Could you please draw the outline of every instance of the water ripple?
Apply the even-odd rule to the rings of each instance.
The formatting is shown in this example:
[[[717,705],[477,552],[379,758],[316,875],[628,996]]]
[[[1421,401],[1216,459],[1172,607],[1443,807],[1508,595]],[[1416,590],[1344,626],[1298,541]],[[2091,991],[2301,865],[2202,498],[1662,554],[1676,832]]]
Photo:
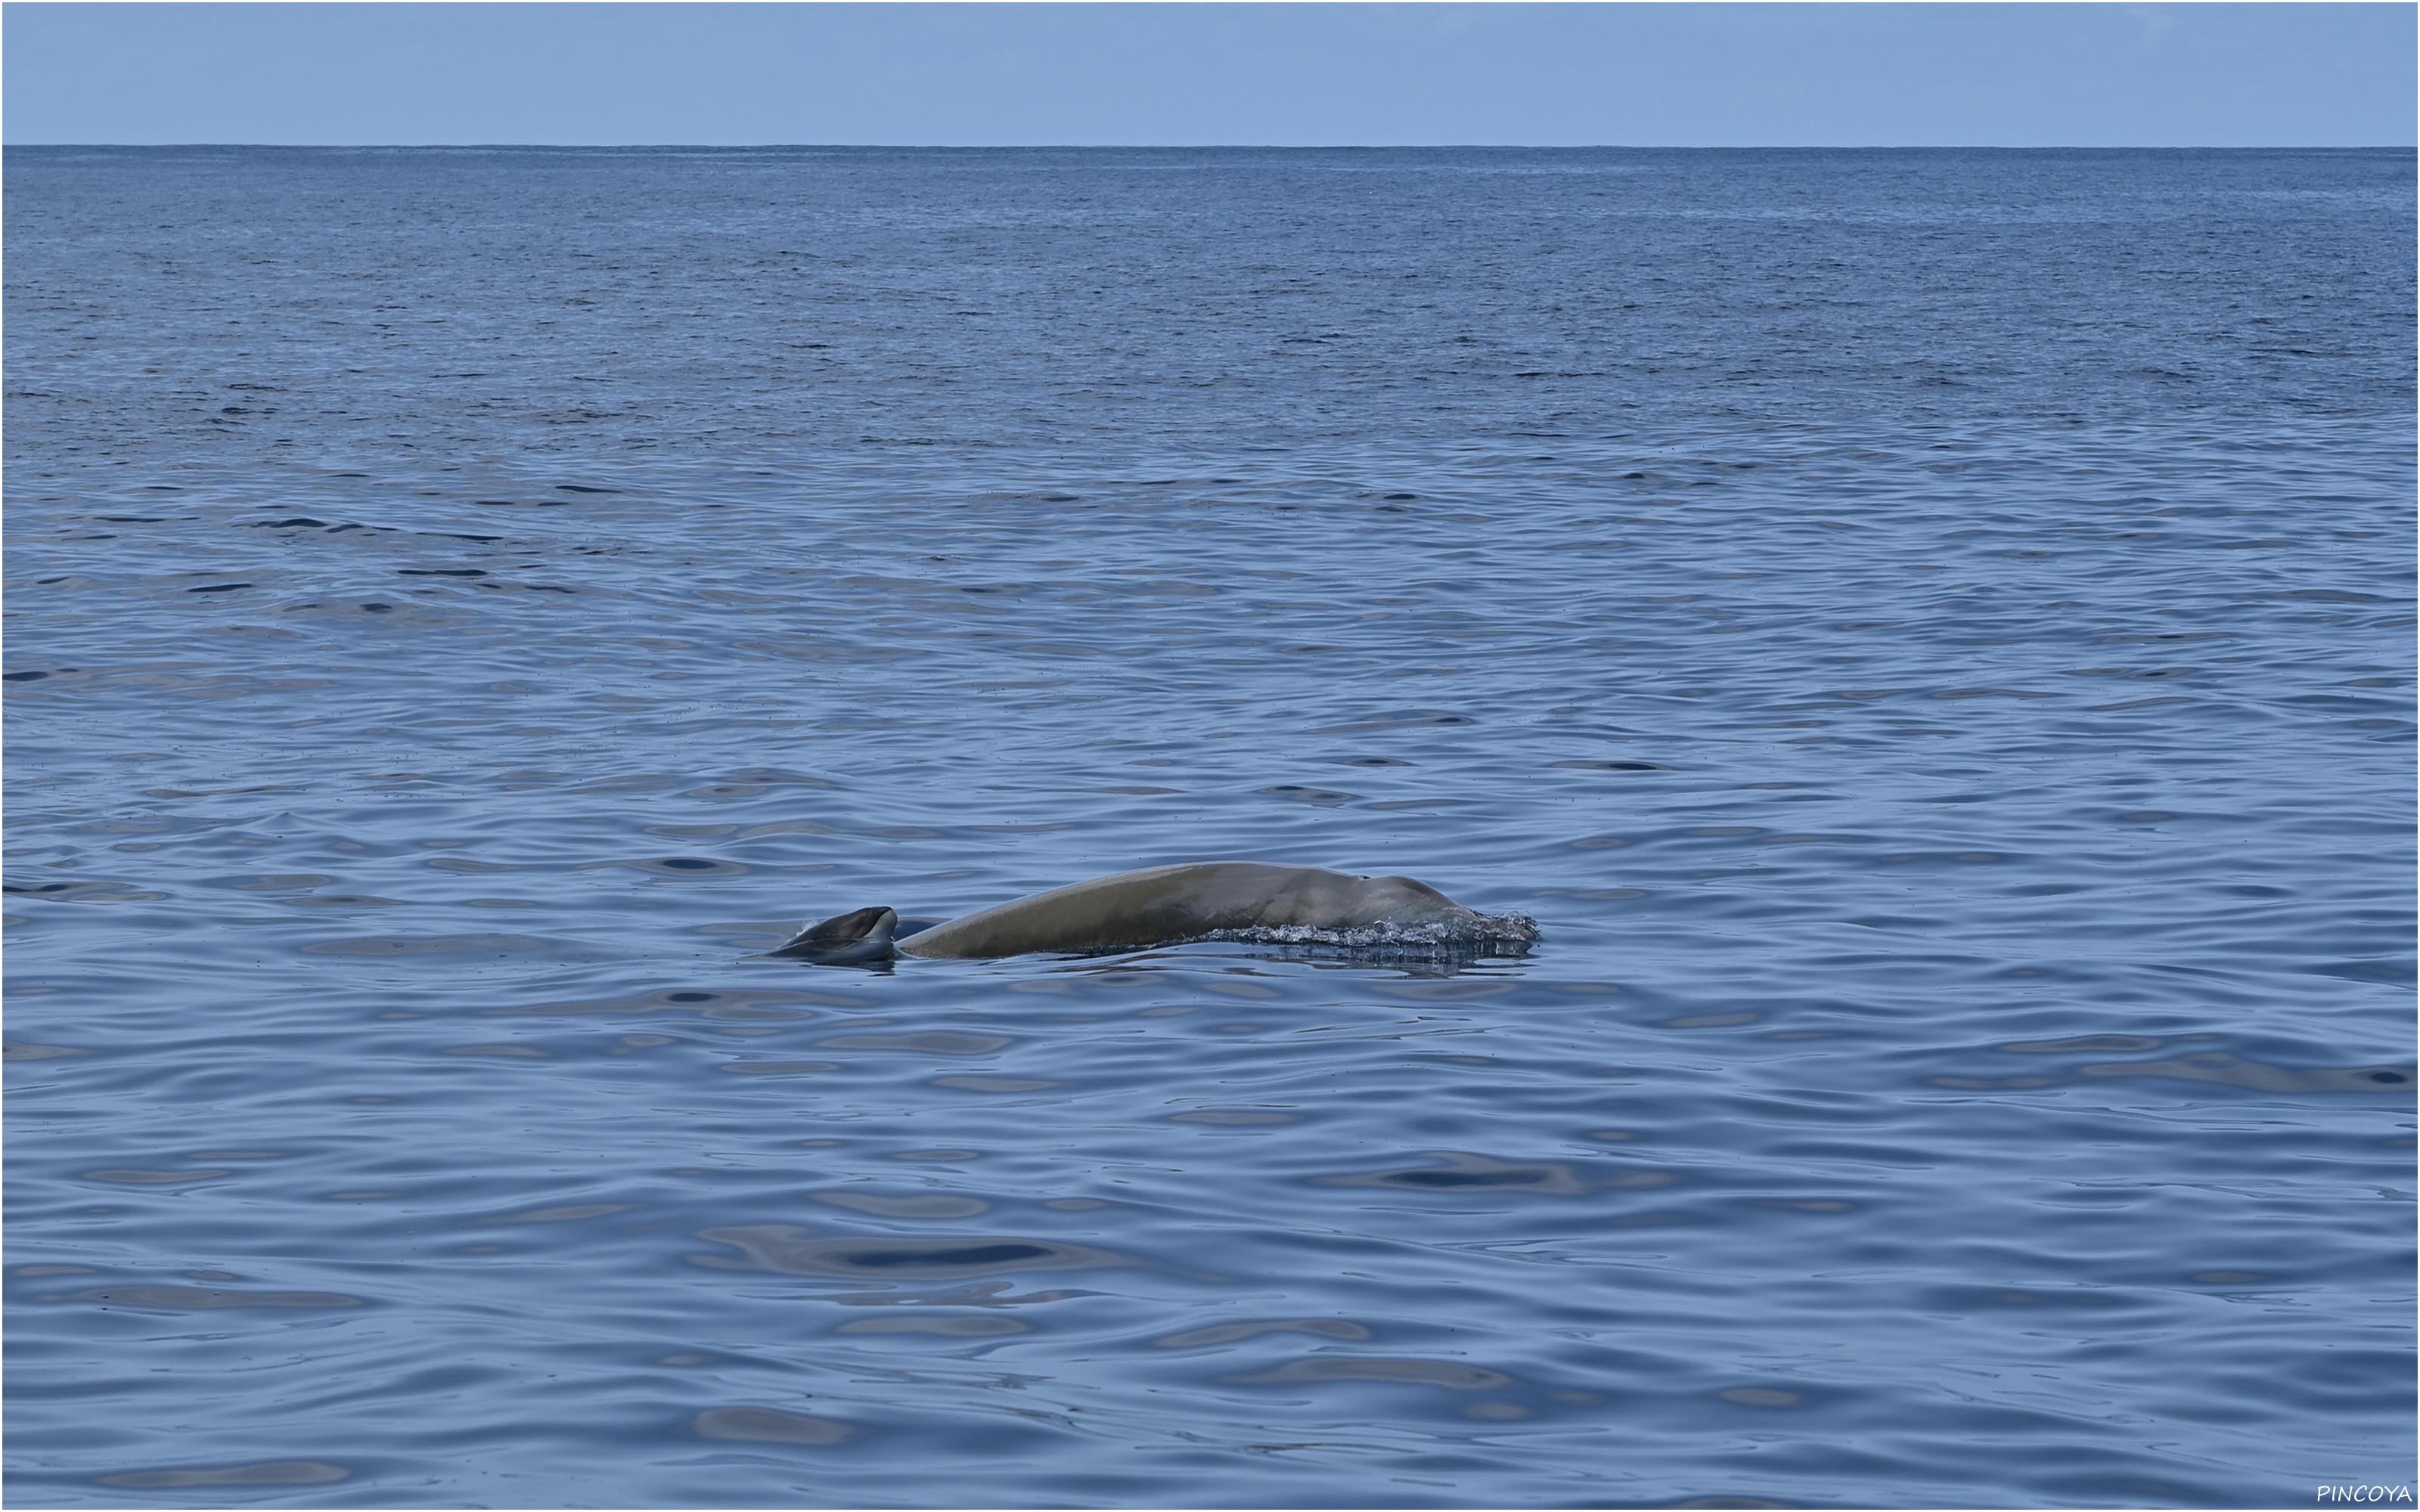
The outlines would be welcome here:
[[[2412,191],[2409,154],[8,150],[7,621],[8,1489],[28,1504],[2273,1504],[2411,1476],[2412,1436]],[[1410,873],[1518,928],[1483,949],[1255,934],[1095,958],[928,961],[842,973],[764,956],[802,920],[877,903],[934,919],[1090,874],[1216,856]]]

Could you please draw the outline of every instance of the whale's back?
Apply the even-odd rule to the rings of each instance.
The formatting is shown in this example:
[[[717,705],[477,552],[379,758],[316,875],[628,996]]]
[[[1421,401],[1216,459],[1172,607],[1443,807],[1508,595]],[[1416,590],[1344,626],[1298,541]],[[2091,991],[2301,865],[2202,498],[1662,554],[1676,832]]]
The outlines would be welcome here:
[[[1033,952],[1084,952],[1133,949],[1261,924],[1275,888],[1281,887],[1292,873],[1313,870],[1245,862],[1218,862],[1151,868],[1088,880],[1000,904],[937,926],[899,944],[900,952],[919,956],[990,957]]]

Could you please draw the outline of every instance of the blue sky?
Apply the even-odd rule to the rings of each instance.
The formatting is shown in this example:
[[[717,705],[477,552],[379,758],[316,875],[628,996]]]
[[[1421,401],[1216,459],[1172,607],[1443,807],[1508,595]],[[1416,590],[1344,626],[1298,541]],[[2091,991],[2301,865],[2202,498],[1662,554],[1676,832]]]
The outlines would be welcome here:
[[[0,9],[0,133],[9,143],[547,144],[1969,146],[2412,146],[2415,136],[2413,5],[101,5],[15,2]]]

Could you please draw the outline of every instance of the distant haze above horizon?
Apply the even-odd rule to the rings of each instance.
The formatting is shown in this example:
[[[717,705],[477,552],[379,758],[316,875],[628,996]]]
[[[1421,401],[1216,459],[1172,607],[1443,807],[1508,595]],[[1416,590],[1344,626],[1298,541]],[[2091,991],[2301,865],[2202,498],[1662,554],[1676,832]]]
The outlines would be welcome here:
[[[2415,8],[2409,5],[319,5],[18,4],[6,6],[0,129],[8,144],[520,145],[1981,147],[2403,147],[2415,142]]]

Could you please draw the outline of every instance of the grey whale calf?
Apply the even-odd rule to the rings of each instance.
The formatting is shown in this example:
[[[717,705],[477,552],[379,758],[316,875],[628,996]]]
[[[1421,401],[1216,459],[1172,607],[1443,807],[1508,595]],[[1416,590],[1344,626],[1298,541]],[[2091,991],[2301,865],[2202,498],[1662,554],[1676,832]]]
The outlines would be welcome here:
[[[1493,941],[1535,940],[1536,923],[1520,915],[1491,916],[1465,907],[1426,884],[1400,875],[1371,877],[1316,868],[1229,860],[1165,866],[1111,874],[1014,900],[903,936],[895,910],[880,905],[855,910],[809,926],[770,953],[830,964],[864,964],[907,956],[985,958],[1040,952],[1077,953],[1116,951],[1230,934],[1313,943],[1476,947]]]

